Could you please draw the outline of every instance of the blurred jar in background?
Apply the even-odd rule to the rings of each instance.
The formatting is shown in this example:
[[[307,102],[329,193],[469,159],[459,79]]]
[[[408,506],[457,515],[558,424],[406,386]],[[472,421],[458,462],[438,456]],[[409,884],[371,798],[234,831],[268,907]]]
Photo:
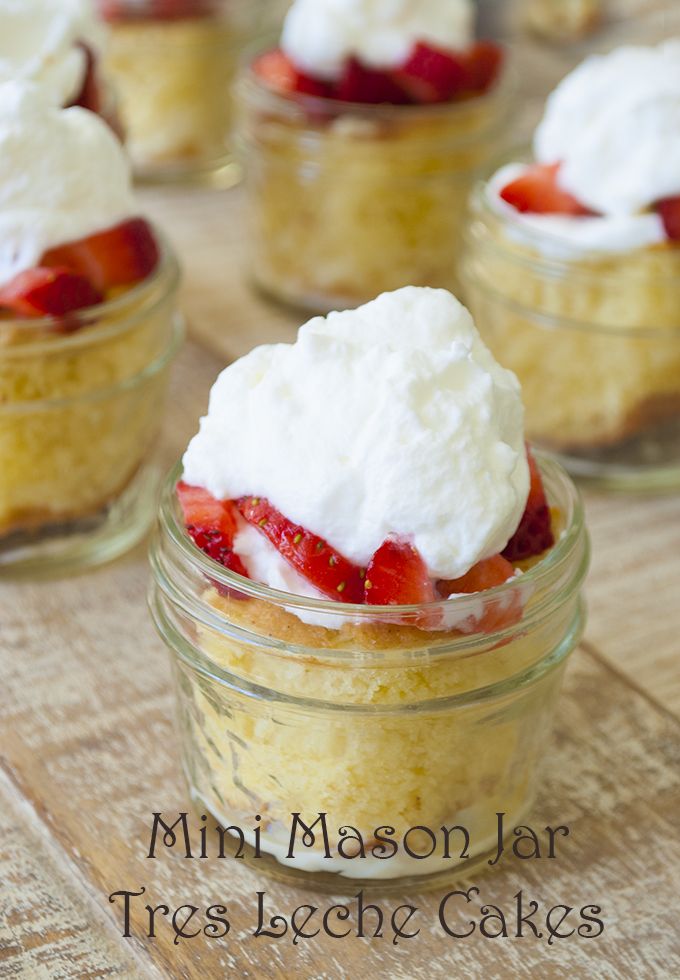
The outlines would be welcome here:
[[[523,0],[524,7],[522,14],[525,25],[533,32],[551,41],[560,41],[569,42],[585,36],[598,27],[602,21],[604,4],[603,0]]]
[[[242,47],[275,19],[276,3],[263,0],[98,0],[100,15],[110,24],[110,40],[105,64],[116,84],[128,147],[137,177],[150,180],[206,179],[226,187],[240,176],[231,154],[231,85]]]

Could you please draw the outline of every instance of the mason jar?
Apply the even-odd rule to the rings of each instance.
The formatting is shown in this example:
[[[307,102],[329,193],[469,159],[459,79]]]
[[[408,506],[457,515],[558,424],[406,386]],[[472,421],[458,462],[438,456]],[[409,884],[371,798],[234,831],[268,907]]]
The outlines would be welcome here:
[[[107,302],[60,318],[0,319],[0,575],[68,569],[105,561],[125,551],[144,535],[155,513],[159,471],[153,448],[161,422],[168,369],[182,337],[182,324],[175,307],[179,273],[175,257],[164,243],[160,263],[154,275]]]
[[[503,147],[513,115],[515,85],[509,71],[489,93],[455,103],[431,105],[367,105],[303,95],[293,98],[278,94],[260,80],[251,66],[244,68],[236,88],[238,108],[237,143],[245,171],[246,213],[249,227],[251,276],[258,287],[276,300],[316,313],[358,306],[380,293],[408,285],[443,287],[455,291],[460,236],[470,189],[476,174]]]
[[[183,767],[198,813],[210,814],[235,837],[232,854],[243,847],[253,868],[322,887],[406,884],[467,871],[497,849],[497,813],[504,813],[507,833],[529,813],[566,663],[582,632],[584,612],[580,591],[588,563],[588,545],[581,504],[573,484],[557,463],[538,457],[557,528],[556,546],[519,576],[493,590],[421,606],[364,606],[304,598],[274,590],[225,570],[195,547],[185,532],[174,489],[181,469],[172,472],[162,496],[159,525],[151,547],[152,580],[149,607],[173,663]],[[296,812],[308,828],[324,813],[330,853],[326,854],[319,823],[306,847],[300,827],[291,857],[288,850]],[[377,830],[388,826],[409,844],[387,859],[379,857]],[[468,854],[461,856],[459,831],[453,833],[449,858],[443,855],[441,828],[461,825],[469,832]],[[355,827],[366,846],[363,858],[357,841],[345,842],[342,828]]]
[[[109,16],[110,38],[103,66],[116,83],[120,113],[127,143],[137,177],[151,181],[198,180],[228,187],[240,177],[231,149],[232,111],[231,87],[242,48],[266,26],[276,22],[279,4],[262,0],[186,0],[172,17],[159,15],[156,0],[126,0],[115,5],[115,13]],[[104,17],[107,13],[107,0],[99,0]]]
[[[482,336],[500,363],[515,372],[521,381],[528,438],[559,456],[570,472],[609,488],[631,490],[662,489],[680,485],[680,247],[673,243],[621,253],[592,253],[583,258],[559,257],[559,248],[545,248],[550,239],[527,231],[513,214],[494,208],[484,184],[475,189],[461,274],[465,296]]]

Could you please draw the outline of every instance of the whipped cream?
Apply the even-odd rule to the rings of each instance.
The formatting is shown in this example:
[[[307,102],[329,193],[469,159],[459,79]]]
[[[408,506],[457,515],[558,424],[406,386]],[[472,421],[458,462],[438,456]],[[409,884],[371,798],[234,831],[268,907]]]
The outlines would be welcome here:
[[[519,523],[528,495],[529,477],[523,438],[523,411],[517,378],[497,364],[482,342],[468,311],[445,290],[409,287],[384,295],[355,310],[314,318],[300,329],[296,343],[259,347],[223,371],[212,388],[208,413],[184,455],[184,479],[222,499],[252,494],[262,496],[293,521],[324,538],[341,554],[363,567],[388,536],[395,535],[410,540],[422,556],[433,579],[459,577],[481,559],[501,551]],[[237,536],[236,547],[259,580],[281,588],[280,569],[272,570],[267,551]],[[284,583],[287,590],[309,595],[289,576]]]
[[[20,272],[37,265],[46,249],[107,229],[135,213],[129,166],[122,147],[110,129],[98,116],[79,108],[61,109],[51,104],[43,88],[27,82],[8,82],[0,85],[0,286]]]
[[[501,199],[500,190],[524,171],[526,165],[515,163],[500,169],[487,184],[487,198],[492,207],[512,222],[507,226],[511,236],[533,247],[547,257],[567,260],[581,258],[593,253],[623,253],[663,243],[667,238],[660,215],[646,209],[663,198],[680,195],[680,40],[673,40],[655,47],[622,47],[608,54],[589,57],[559,84],[547,101],[545,114],[534,135],[535,159],[544,164],[560,163],[557,183],[598,215],[578,216],[520,213]]]
[[[471,0],[295,0],[286,17],[281,42],[282,48],[300,69],[318,78],[334,79],[339,77],[348,58],[354,56],[370,67],[391,68],[400,66],[407,60],[414,45],[419,41],[431,43],[446,49],[462,49],[472,41],[474,32],[474,9]]]
[[[548,99],[545,114],[535,134],[534,147],[537,160],[546,163],[561,162],[558,183],[590,209],[606,215],[621,216],[633,215],[664,198],[680,195],[680,38],[654,47],[622,47],[608,54],[589,57],[563,80]]]
[[[43,85],[56,105],[66,105],[76,98],[82,86],[86,68],[86,54],[78,42],[84,43],[95,52],[102,48],[104,34],[90,0],[0,0],[0,83],[15,79],[31,80]]]

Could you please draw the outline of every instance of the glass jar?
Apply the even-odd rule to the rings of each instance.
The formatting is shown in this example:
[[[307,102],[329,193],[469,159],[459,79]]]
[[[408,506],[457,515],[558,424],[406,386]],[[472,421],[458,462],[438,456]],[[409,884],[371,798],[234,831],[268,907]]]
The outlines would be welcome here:
[[[517,373],[522,385],[528,439],[557,454],[572,473],[609,488],[634,490],[661,489],[680,484],[680,248],[669,244],[626,253],[594,253],[583,259],[561,259],[538,251],[535,233],[529,234],[512,214],[500,213],[493,205],[483,185],[475,190],[462,270],[465,297],[483,337],[501,364]]]
[[[278,4],[257,0],[185,0],[186,15],[157,16],[155,0],[129,0],[116,4],[115,15],[110,18],[110,37],[104,65],[118,89],[120,115],[137,177],[151,181],[196,179],[224,187],[236,182],[240,175],[231,150],[232,108],[231,86],[243,46],[277,20]],[[100,0],[104,15],[108,4]]]
[[[251,272],[257,286],[275,299],[315,313],[354,307],[381,293],[407,285],[441,286],[455,291],[460,232],[474,175],[504,146],[512,116],[514,85],[509,72],[488,94],[460,102],[430,106],[361,105],[312,96],[284,97],[266,87],[248,67],[237,84],[239,112],[237,139],[245,170],[247,209],[251,242]]]
[[[488,592],[416,607],[372,607],[301,598],[246,580],[216,565],[192,544],[185,532],[173,489],[181,471],[172,472],[162,498],[159,528],[152,544],[150,605],[157,628],[170,649],[174,670],[183,764],[193,800],[223,825],[242,829],[254,868],[335,889],[344,882],[384,886],[468,870],[497,847],[497,812],[506,813],[507,834],[529,811],[566,661],[582,633],[584,613],[579,591],[589,562],[581,504],[573,485],[559,465],[539,457],[548,496],[561,532],[548,555],[509,583]],[[309,826],[325,812],[331,857],[325,857],[317,824],[315,846],[306,847],[298,835],[292,858],[286,855],[295,812]],[[406,834],[413,858],[401,848],[388,860],[375,856],[376,828],[393,826],[398,841]],[[476,632],[472,624],[519,603],[518,622],[490,632]],[[454,832],[450,859],[442,856],[441,828],[460,824],[470,833],[468,856],[460,859],[460,837]],[[339,827],[352,825],[362,833],[367,857],[348,858],[350,843],[340,844]],[[459,628],[433,629],[443,618]],[[428,856],[432,844],[428,829],[437,836],[437,848]],[[259,857],[253,829],[260,827]]]
[[[160,424],[169,366],[182,338],[182,323],[175,309],[179,272],[175,257],[164,243],[159,268],[148,279],[107,302],[60,319],[0,320],[0,576],[65,569],[106,561],[131,547],[144,535],[155,512],[158,471],[153,449]]]

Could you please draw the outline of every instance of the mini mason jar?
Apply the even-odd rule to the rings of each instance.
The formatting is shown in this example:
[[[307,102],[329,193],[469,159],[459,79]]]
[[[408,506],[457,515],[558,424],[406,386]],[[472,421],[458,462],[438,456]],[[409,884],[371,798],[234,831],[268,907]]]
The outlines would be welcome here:
[[[251,68],[245,68],[237,87],[239,115],[236,137],[245,168],[247,211],[251,240],[251,272],[257,286],[272,298],[315,313],[358,306],[380,293],[407,285],[444,287],[455,291],[460,234],[469,194],[476,173],[503,147],[512,115],[514,84],[508,71],[490,93],[455,103],[425,106],[364,105],[311,96],[285,97],[261,82]]]
[[[514,371],[521,381],[528,438],[558,455],[572,473],[611,488],[637,490],[666,488],[680,484],[680,247],[671,243],[625,253],[593,253],[582,259],[558,258],[548,239],[528,231],[516,217],[496,210],[483,185],[474,192],[462,274],[465,296],[482,336],[500,363]]]
[[[274,16],[274,10],[261,0],[186,0],[187,15],[161,18],[154,14],[155,0],[130,0],[112,21],[105,67],[114,80],[119,94],[119,108],[128,147],[138,177],[152,181],[197,179],[226,187],[236,182],[240,175],[231,151],[232,107],[231,87],[241,50]]]
[[[504,813],[507,832],[529,812],[567,658],[581,635],[584,617],[580,590],[589,561],[581,504],[573,485],[558,464],[542,459],[541,468],[559,532],[554,548],[538,563],[498,589],[422,606],[371,607],[303,598],[279,592],[222,569],[196,548],[185,533],[174,490],[179,468],[170,476],[162,498],[159,528],[152,545],[150,606],[157,628],[170,649],[174,670],[183,764],[191,795],[201,813],[210,812],[234,837],[232,854],[245,851],[254,868],[324,887],[405,884],[467,871],[497,849],[497,813]],[[453,831],[447,857],[442,828],[464,827],[469,835],[467,853],[461,857],[463,832]],[[504,629],[492,627],[510,607],[520,611]],[[294,818],[296,812],[308,828],[324,814],[309,838]],[[379,842],[390,827],[398,850]],[[476,632],[474,624],[482,615],[491,632]],[[449,629],[430,628],[445,621]]]
[[[60,319],[0,320],[0,575],[67,569],[108,560],[133,546],[144,534],[155,512],[158,471],[153,447],[160,424],[169,366],[182,337],[181,321],[175,309],[179,272],[176,260],[164,244],[159,266],[152,276],[112,300]]]

